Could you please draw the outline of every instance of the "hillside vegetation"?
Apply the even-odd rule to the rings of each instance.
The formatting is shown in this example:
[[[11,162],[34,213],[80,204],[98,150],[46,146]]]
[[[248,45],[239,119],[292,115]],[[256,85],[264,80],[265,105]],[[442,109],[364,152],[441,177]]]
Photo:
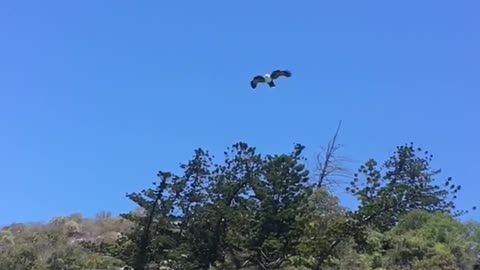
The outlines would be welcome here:
[[[0,232],[0,269],[76,269],[117,269],[125,265],[122,261],[109,256],[94,253],[82,247],[82,242],[86,241],[97,244],[113,244],[123,232],[127,232],[132,227],[132,223],[122,218],[112,217],[108,212],[98,213],[95,219],[85,219],[79,214],[74,214],[68,217],[61,217],[55,218],[46,224],[14,224],[4,227]]]
[[[177,175],[167,171],[160,171],[154,186],[126,196],[138,205],[138,210],[114,218],[105,212],[92,219],[85,219],[79,214],[54,219],[46,224],[13,224],[0,230],[0,269],[12,270],[29,269],[159,269],[226,269],[263,269],[410,270],[478,270],[477,257],[480,253],[480,224],[473,222],[462,223],[457,218],[465,212],[456,207],[454,202],[461,188],[454,183],[452,178],[440,179],[438,170],[430,166],[433,155],[411,144],[402,145],[383,163],[369,158],[352,176],[343,170],[337,152],[338,147],[332,139],[319,160],[318,167],[313,173],[308,169],[303,154],[304,146],[296,144],[290,153],[263,155],[245,143],[236,143],[226,151],[222,162],[216,163],[208,151],[196,149],[191,160],[181,165],[182,173]],[[341,184],[341,179],[348,179],[345,190],[358,199],[359,208],[352,210],[341,205],[329,187]]]

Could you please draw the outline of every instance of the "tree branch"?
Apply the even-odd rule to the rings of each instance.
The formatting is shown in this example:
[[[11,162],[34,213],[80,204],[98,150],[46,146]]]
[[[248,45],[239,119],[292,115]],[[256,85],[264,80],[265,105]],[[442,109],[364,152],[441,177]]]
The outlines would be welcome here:
[[[323,157],[319,154],[317,157],[318,167],[319,173],[317,185],[316,184],[317,188],[320,188],[327,184],[333,184],[330,179],[333,175],[340,176],[346,176],[346,169],[341,166],[340,165],[341,160],[337,158],[336,153],[340,148],[340,145],[337,144],[337,139],[341,125],[342,121],[339,121],[337,128],[332,138],[328,143],[324,151]]]

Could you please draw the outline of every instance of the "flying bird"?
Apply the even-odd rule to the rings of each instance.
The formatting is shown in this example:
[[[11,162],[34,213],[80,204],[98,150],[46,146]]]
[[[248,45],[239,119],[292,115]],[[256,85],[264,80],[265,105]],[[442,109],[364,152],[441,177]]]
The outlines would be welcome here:
[[[291,77],[292,73],[290,71],[286,70],[276,70],[271,73],[272,74],[259,75],[255,76],[251,81],[250,83],[252,88],[255,89],[259,83],[267,83],[270,88],[275,88],[276,86],[274,82],[274,80],[275,80],[283,76],[289,78],[287,77]]]

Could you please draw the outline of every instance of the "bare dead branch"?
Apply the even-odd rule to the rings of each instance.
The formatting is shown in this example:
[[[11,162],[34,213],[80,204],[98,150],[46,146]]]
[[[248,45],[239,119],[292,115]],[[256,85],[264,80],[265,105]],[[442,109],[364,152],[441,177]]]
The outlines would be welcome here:
[[[318,177],[317,188],[329,186],[334,184],[338,184],[339,178],[343,178],[349,176],[347,169],[343,167],[343,163],[347,161],[345,158],[338,156],[337,152],[338,152],[342,145],[337,144],[337,140],[342,121],[339,121],[336,131],[331,139],[323,150],[323,154],[317,154]]]

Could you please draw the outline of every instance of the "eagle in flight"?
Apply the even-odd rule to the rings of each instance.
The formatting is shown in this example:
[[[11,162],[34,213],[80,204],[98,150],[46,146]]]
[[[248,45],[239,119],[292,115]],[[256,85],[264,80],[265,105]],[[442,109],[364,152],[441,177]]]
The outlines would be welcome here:
[[[259,75],[255,76],[251,81],[250,83],[252,88],[255,89],[259,83],[267,83],[270,88],[274,88],[276,86],[274,82],[274,80],[275,80],[282,76],[287,77],[291,77],[292,73],[290,71],[286,70],[276,70],[271,73],[272,74]]]

